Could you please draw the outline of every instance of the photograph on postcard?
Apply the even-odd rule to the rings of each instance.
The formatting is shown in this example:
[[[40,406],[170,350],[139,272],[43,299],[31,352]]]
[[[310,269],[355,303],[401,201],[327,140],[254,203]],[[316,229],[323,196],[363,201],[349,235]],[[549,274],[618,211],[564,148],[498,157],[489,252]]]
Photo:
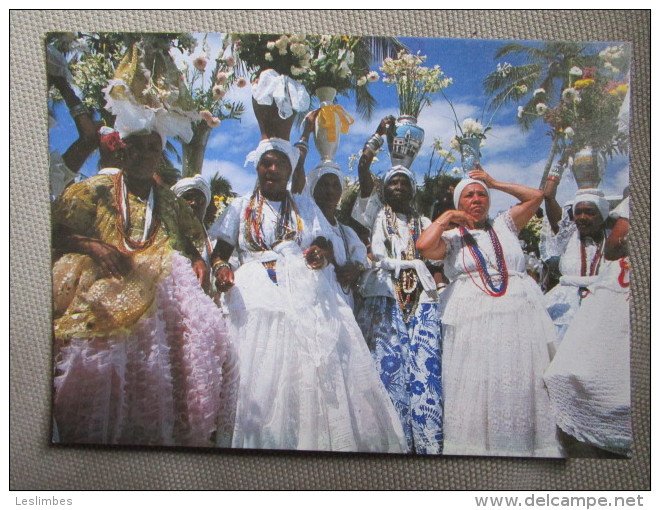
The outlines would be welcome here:
[[[414,454],[528,457],[629,457],[632,444],[630,389],[628,132],[630,47],[629,43],[443,39],[341,35],[218,33],[78,33],[49,33],[46,38],[52,216],[53,350],[52,443],[66,444],[139,445]]]

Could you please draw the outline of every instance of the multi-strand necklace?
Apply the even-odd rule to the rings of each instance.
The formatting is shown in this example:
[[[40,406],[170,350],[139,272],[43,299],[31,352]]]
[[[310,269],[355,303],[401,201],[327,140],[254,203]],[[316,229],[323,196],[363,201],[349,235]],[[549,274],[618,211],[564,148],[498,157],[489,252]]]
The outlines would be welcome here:
[[[128,193],[122,173],[118,173],[114,178],[114,196],[115,204],[119,212],[116,218],[116,227],[122,239],[122,244],[119,249],[127,253],[132,253],[141,251],[149,247],[153,243],[160,224],[157,217],[155,209],[154,187],[152,186],[146,203],[146,207],[143,232],[141,240],[137,241],[131,238],[129,234],[132,227],[130,216],[130,209],[128,201]]]
[[[421,287],[419,284],[419,278],[414,269],[409,268],[401,270],[398,278],[392,275],[397,302],[403,315],[404,322],[407,324],[414,315],[419,303],[419,299],[421,295]],[[413,213],[408,216],[407,228],[409,233],[408,240],[403,256],[404,260],[412,260],[420,258],[415,245],[421,231],[421,222],[419,216]],[[394,254],[392,239],[395,236],[400,238],[398,222],[398,218],[390,206],[386,205],[384,210],[385,214],[385,222],[386,232],[390,240],[390,256],[395,257],[400,254]]]
[[[492,277],[488,269],[488,265],[486,259],[474,237],[463,227],[459,227],[462,242],[464,246],[467,246],[476,266],[481,282],[484,286],[478,284],[467,267],[465,261],[465,254],[463,251],[463,263],[465,270],[472,280],[475,285],[486,294],[493,297],[499,297],[505,294],[508,286],[508,273],[501,244],[496,233],[492,227],[487,223],[485,229],[488,232],[496,259],[495,264],[498,273]]]
[[[602,241],[596,244],[596,250],[589,265],[588,274],[587,271],[587,258],[585,242],[584,240],[580,239],[580,255],[581,267],[580,271],[581,276],[595,276],[598,272],[603,250],[604,244]],[[587,287],[579,287],[578,292],[581,299],[585,298],[590,292]]]
[[[303,225],[295,204],[288,191],[281,203],[279,212],[275,211],[272,206],[263,196],[257,187],[254,192],[246,209],[244,217],[245,227],[245,238],[248,245],[253,251],[267,251],[271,249],[271,245],[266,242],[263,229],[263,209],[265,203],[277,217],[275,233],[275,243],[285,240],[293,240],[300,244],[302,240]]]

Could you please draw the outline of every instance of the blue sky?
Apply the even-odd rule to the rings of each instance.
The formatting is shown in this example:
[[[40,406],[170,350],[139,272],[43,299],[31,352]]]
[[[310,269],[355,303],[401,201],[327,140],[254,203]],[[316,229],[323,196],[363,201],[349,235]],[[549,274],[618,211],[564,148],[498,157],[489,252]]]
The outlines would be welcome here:
[[[488,99],[483,93],[481,84],[486,75],[496,69],[497,63],[508,62],[515,66],[524,62],[511,56],[497,60],[493,56],[506,41],[500,40],[400,38],[412,51],[427,55],[426,66],[438,64],[453,81],[444,91],[454,104],[459,120],[468,117],[482,119],[484,105]],[[552,140],[545,134],[549,127],[539,120],[530,131],[524,132],[516,124],[517,104],[513,103],[501,108],[496,114],[482,150],[482,165],[495,179],[538,187]],[[227,95],[228,99],[241,100],[247,108],[240,121],[225,121],[212,132],[207,148],[202,173],[209,178],[218,172],[230,180],[235,191],[241,194],[250,192],[256,182],[253,166],[243,167],[245,155],[256,147],[260,136],[251,106],[250,87],[236,88]],[[356,166],[350,171],[348,162],[351,154],[357,154],[384,115],[397,115],[396,88],[379,81],[370,85],[372,93],[377,99],[377,107],[370,121],[358,118],[352,101],[340,95],[337,102],[356,118],[347,135],[342,135],[336,160],[349,178],[357,178]],[[437,94],[419,116],[418,123],[425,131],[425,142],[411,169],[421,178],[428,168],[432,141],[438,137],[448,149],[450,140],[456,134],[453,113],[441,95]],[[627,157],[619,156],[608,162],[602,187],[606,195],[619,195],[628,183],[629,165]],[[59,106],[55,111],[58,125],[51,129],[51,149],[65,150],[75,136],[75,128],[65,108]],[[572,176],[563,178],[557,196],[561,203],[572,198],[577,188]],[[513,205],[514,200],[506,194],[495,192],[492,197],[492,213]],[[378,174],[389,169],[388,151],[381,151],[371,169]],[[207,36],[208,56],[213,59],[219,51],[220,37],[217,33]],[[307,171],[320,161],[315,149],[312,143],[307,160]],[[96,172],[97,157],[91,157],[81,172],[89,176]],[[599,51],[612,43],[594,43],[594,50]],[[295,126],[290,139],[296,141],[299,134]],[[373,63],[372,69],[379,71],[379,63]],[[177,60],[180,64],[184,58],[175,54]],[[195,54],[203,52],[200,44]],[[483,122],[490,118],[489,112]]]

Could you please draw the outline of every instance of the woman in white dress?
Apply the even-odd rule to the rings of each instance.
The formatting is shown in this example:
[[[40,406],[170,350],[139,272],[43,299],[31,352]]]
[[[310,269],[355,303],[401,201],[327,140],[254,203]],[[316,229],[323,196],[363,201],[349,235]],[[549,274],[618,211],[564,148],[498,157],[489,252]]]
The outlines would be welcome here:
[[[588,287],[589,291],[567,330],[563,342],[544,376],[560,428],[583,443],[619,454],[629,455],[632,442],[632,432],[630,410],[630,382],[629,263],[626,241],[629,226],[628,198],[611,213],[617,220],[606,242],[605,257],[608,261],[603,264],[598,279]]]
[[[326,264],[332,257],[319,209],[307,195],[292,196],[286,187],[297,158],[287,141],[277,139],[264,139],[254,154],[258,177],[253,194],[234,200],[210,230],[211,235],[218,238],[213,260],[216,286],[225,293],[225,309],[228,315],[231,335],[238,348],[240,382],[233,442],[234,447],[307,450],[405,452],[405,439],[397,416],[379,379],[350,307],[338,296],[332,267]],[[226,261],[235,249],[241,265],[234,271]]]
[[[416,246],[426,258],[444,260],[445,273],[451,283],[441,296],[443,335],[444,444],[444,454],[518,456],[560,456],[555,434],[556,429],[542,375],[549,363],[548,344],[554,340],[553,326],[542,304],[542,295],[536,283],[525,273],[525,259],[516,235],[535,212],[543,199],[542,191],[520,185],[496,181],[482,169],[470,171],[470,179],[465,179],[456,186],[453,199],[456,209],[442,213],[420,237]],[[491,222],[488,217],[490,202],[489,187],[512,195],[521,201]]]
[[[306,179],[305,191],[313,199],[327,221],[326,235],[333,248],[334,263],[336,278],[339,294],[344,298],[351,308],[354,308],[353,288],[357,285],[358,279],[369,264],[366,247],[352,228],[339,222],[336,217],[337,206],[344,188],[341,172],[331,163],[327,164],[323,163],[310,171]]]

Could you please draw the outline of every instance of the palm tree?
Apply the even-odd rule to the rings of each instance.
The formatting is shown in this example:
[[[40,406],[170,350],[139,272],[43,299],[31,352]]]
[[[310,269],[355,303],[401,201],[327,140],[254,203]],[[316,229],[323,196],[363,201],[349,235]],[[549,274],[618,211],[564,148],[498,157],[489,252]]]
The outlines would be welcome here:
[[[541,118],[537,113],[536,105],[538,101],[536,94],[537,89],[543,89],[546,103],[557,104],[561,96],[561,92],[567,87],[571,68],[576,67],[581,68],[598,65],[598,54],[587,54],[588,45],[572,42],[546,42],[539,46],[514,42],[510,42],[501,47],[495,55],[495,59],[510,55],[521,55],[527,57],[529,62],[518,66],[503,65],[488,75],[483,84],[485,92],[493,96],[490,105],[491,109],[499,108],[503,104],[528,98],[516,119],[523,130],[528,130],[536,119]],[[552,137],[552,144],[541,181],[540,188],[544,185],[547,175],[558,153],[562,152],[559,162],[564,163],[569,153],[563,153],[561,145],[561,133],[554,129],[549,133]]]

